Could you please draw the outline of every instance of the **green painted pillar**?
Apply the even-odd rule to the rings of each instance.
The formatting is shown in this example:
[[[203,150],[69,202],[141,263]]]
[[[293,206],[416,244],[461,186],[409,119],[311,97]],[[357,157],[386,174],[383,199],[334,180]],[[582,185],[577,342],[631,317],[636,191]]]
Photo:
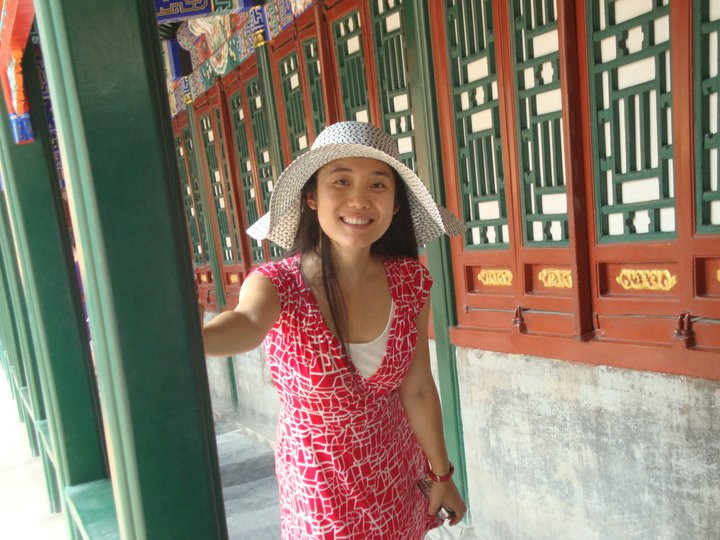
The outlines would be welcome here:
[[[20,398],[22,418],[25,423],[32,455],[37,457],[40,453],[34,419],[45,419],[45,411],[42,402],[37,399],[33,398],[35,392],[39,393],[39,383],[32,377],[33,371],[28,364],[33,361],[35,354],[30,336],[25,299],[22,290],[22,283],[16,249],[10,224],[9,209],[5,197],[1,197],[0,202],[0,252],[7,280],[9,305],[11,308],[10,317],[13,323],[16,339],[16,348],[14,357],[10,359],[13,367],[13,382],[16,386]],[[0,155],[0,165],[3,169],[2,175],[5,176],[3,159]]]
[[[113,501],[116,508],[120,534],[123,539],[199,538],[210,539],[227,537],[217,452],[186,231],[153,3],[141,1],[35,0],[36,17],[58,131],[77,241],[82,257],[83,276],[104,421],[107,427]]]
[[[107,478],[95,380],[88,335],[86,328],[62,198],[56,175],[35,54],[37,46],[29,44],[23,59],[23,74],[32,116],[35,142],[19,145],[12,143],[7,115],[1,115],[0,144],[5,161],[7,192],[15,217],[14,223],[25,265],[26,291],[33,308],[36,333],[35,346],[43,395],[48,411],[49,429],[62,486],[74,485]]]
[[[465,466],[463,431],[455,351],[449,337],[449,327],[456,325],[453,278],[449,240],[445,237],[428,244],[426,251],[429,270],[437,281],[431,292],[439,380],[446,440],[451,461],[456,465],[455,482],[467,502],[467,476]],[[411,78],[411,90],[414,120],[417,164],[419,176],[430,181],[430,187],[435,200],[445,206],[445,194],[442,179],[442,158],[439,145],[440,137],[437,118],[438,114],[433,74],[432,55],[427,2],[423,0],[405,0],[403,5],[407,43],[408,65]]]
[[[18,341],[18,336],[14,317],[9,284],[9,280],[6,269],[6,257],[0,248],[0,326],[3,351],[4,355],[3,364],[11,391],[12,396],[18,408],[19,421],[24,421],[25,417],[22,408],[21,400],[18,390],[15,365],[20,357],[20,351]],[[5,203],[4,185],[0,177],[0,206],[4,207]],[[0,208],[1,215],[4,208]]]

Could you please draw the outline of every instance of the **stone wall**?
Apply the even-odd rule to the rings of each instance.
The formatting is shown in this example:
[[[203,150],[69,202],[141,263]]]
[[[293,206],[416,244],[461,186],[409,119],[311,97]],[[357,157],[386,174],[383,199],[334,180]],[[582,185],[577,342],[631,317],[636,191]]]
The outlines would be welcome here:
[[[479,537],[486,539],[656,539],[719,538],[720,529],[720,382],[704,380],[465,349],[458,350],[458,366],[472,522]]]

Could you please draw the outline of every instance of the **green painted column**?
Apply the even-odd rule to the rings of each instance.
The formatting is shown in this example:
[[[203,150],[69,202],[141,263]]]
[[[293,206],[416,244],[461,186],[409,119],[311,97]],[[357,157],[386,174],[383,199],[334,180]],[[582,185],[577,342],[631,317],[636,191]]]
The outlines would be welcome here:
[[[467,478],[465,464],[462,422],[455,351],[449,337],[449,328],[456,324],[453,280],[450,248],[448,238],[442,238],[429,244],[425,250],[430,271],[437,280],[431,292],[439,380],[446,440],[451,461],[456,465],[455,482],[467,502]],[[439,145],[440,135],[437,119],[438,114],[433,75],[432,55],[427,3],[423,0],[405,0],[403,5],[407,43],[408,65],[411,78],[411,90],[414,118],[417,165],[419,177],[430,180],[432,194],[438,203],[445,205],[441,153]]]
[[[0,326],[3,351],[5,355],[3,362],[12,396],[18,408],[19,421],[24,421],[24,415],[16,382],[15,365],[20,354],[17,331],[13,314],[13,308],[5,262],[6,257],[0,248]],[[4,186],[0,178],[0,206],[4,206],[5,202]],[[0,214],[4,211],[0,207]]]
[[[19,263],[10,225],[9,210],[6,201],[6,197],[1,197],[0,202],[0,252],[7,280],[8,290],[8,302],[11,309],[10,315],[15,331],[17,348],[14,352],[14,357],[10,359],[13,367],[14,382],[18,391],[21,403],[21,412],[27,429],[29,442],[33,456],[38,456],[40,451],[34,422],[34,418],[45,419],[44,405],[33,398],[34,393],[39,391],[39,382],[36,389],[35,380],[32,376],[34,370],[28,365],[34,358],[35,354],[30,336],[25,299],[22,290],[22,283],[19,267]],[[23,405],[26,399],[30,407]],[[0,155],[0,166],[4,165]],[[3,169],[3,178],[5,173]]]
[[[2,115],[2,128],[0,132],[0,144],[5,161],[7,192],[16,218],[14,222],[26,266],[26,289],[35,314],[37,360],[44,399],[48,410],[49,426],[59,474],[63,487],[107,478],[95,379],[88,336],[81,305],[81,294],[78,285],[60,188],[56,176],[42,94],[35,57],[35,45],[28,45],[23,61],[23,71],[26,90],[31,107],[35,142],[19,145],[12,143],[7,115]]]
[[[107,428],[113,498],[122,539],[199,538],[226,538],[227,534],[211,408],[197,312],[190,257],[153,4],[141,1],[35,0],[36,17],[58,131],[83,274],[103,416]]]

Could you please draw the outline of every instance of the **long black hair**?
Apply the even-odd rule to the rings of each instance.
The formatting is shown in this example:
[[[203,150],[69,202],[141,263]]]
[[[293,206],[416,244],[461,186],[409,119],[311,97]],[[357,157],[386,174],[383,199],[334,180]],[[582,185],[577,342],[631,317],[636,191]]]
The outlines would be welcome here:
[[[330,240],[320,227],[316,212],[307,205],[307,195],[317,190],[317,172],[310,177],[301,192],[301,214],[294,242],[290,250],[291,254],[300,254],[301,258],[310,253],[317,255],[321,262],[321,268],[323,288],[337,333],[344,348],[349,341],[346,306],[333,263]],[[418,258],[418,250],[406,187],[404,182],[393,167],[393,173],[395,184],[395,203],[398,209],[384,235],[372,244],[371,253],[383,258],[394,258],[403,257]]]

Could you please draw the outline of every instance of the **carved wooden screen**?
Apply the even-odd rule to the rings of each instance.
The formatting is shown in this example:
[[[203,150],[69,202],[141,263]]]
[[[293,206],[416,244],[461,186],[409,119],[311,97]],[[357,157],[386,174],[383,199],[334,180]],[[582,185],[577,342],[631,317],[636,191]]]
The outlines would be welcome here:
[[[252,224],[267,210],[274,182],[269,154],[269,142],[267,132],[266,112],[259,86],[260,80],[256,61],[252,56],[223,78],[222,84],[229,113],[233,144],[231,145],[240,185],[240,198],[245,209],[244,229]],[[249,266],[253,266],[277,257],[281,254],[280,248],[266,241],[260,242],[246,236],[250,254]]]
[[[324,128],[326,121],[321,79],[323,71],[319,56],[318,33],[316,23],[316,6],[309,9],[289,27],[268,44],[269,48],[274,86],[274,94],[283,98],[276,101],[285,165],[306,151],[307,151],[318,132]]]
[[[233,306],[236,302],[240,286],[246,274],[242,253],[241,238],[242,233],[240,227],[242,220],[237,210],[235,195],[235,182],[231,174],[231,164],[229,159],[227,122],[220,95],[220,90],[217,85],[194,102],[195,122],[204,172],[206,191],[209,195],[211,220],[214,228],[214,237],[221,266],[223,285],[227,304]]]
[[[706,376],[720,376],[720,366],[708,351],[720,351],[720,198],[718,194],[718,34],[720,10],[711,0],[657,0],[642,2],[619,0],[448,0],[430,4],[441,122],[448,137],[443,142],[449,202],[468,225],[465,237],[452,243],[460,326],[451,334],[457,344]]]
[[[183,111],[173,119],[173,129],[175,140],[176,156],[185,212],[188,228],[190,248],[193,259],[193,266],[197,291],[199,299],[209,310],[217,310],[217,305],[210,264],[208,258],[208,235],[205,226],[204,209],[201,199],[200,190],[202,186],[198,172],[197,159],[186,112]]]

